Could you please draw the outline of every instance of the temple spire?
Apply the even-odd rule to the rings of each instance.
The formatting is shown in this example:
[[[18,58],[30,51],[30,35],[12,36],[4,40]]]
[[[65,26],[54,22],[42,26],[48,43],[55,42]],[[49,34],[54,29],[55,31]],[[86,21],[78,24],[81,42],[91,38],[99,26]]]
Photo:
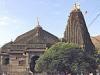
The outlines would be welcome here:
[[[39,18],[37,16],[37,26],[35,27],[41,27],[39,22]]]
[[[73,43],[77,44],[78,45],[84,49],[86,49],[84,50],[88,53],[93,53],[95,48],[91,40],[90,35],[87,28],[83,13],[81,11],[79,7],[79,5],[80,4],[76,3],[75,4],[72,11],[71,11],[68,21],[64,34],[64,38],[66,42]]]
[[[74,11],[75,10],[76,11],[80,9],[80,7],[79,0],[75,0],[77,1],[75,2],[73,7],[72,10]]]

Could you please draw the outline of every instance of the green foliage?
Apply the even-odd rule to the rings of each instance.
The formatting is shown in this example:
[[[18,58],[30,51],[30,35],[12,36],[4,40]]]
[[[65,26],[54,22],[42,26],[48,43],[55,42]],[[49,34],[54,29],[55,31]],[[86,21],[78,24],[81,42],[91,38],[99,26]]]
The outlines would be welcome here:
[[[53,72],[72,72],[76,73],[85,72],[91,72],[96,68],[95,63],[96,65],[96,57],[95,59],[94,55],[86,55],[83,49],[82,49],[78,46],[74,44],[70,43],[58,42],[60,43],[58,43],[54,45],[45,52],[37,61],[35,66],[35,70],[38,71]]]
[[[70,65],[68,64],[64,64],[70,61],[68,60],[70,60],[71,63],[73,61],[71,59],[66,59],[70,56],[68,55],[72,56],[69,54],[71,48],[72,49],[77,49],[80,47],[76,45],[71,43],[70,44],[68,43],[60,42],[54,45],[50,48],[41,56],[37,62],[36,66],[35,67],[36,70],[39,71],[64,71],[65,70],[67,65]],[[72,58],[73,60],[74,56],[73,54]],[[74,54],[74,52],[72,53]]]

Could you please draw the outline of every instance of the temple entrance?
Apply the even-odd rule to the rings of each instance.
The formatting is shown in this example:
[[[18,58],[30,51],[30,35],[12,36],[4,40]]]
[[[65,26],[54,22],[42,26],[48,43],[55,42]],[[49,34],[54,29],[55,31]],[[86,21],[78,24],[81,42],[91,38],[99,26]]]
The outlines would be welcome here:
[[[3,57],[2,62],[3,65],[8,65],[9,63],[9,57]]]
[[[30,64],[30,70],[32,73],[36,73],[35,69],[33,68],[35,68],[36,60],[38,60],[39,56],[35,55],[36,56],[32,56],[31,59],[29,66]]]

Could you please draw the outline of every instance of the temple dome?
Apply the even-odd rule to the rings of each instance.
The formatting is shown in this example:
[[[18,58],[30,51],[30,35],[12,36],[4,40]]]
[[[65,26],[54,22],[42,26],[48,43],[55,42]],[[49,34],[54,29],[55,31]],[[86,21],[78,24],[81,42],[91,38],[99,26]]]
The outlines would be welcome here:
[[[52,44],[53,44],[59,41],[59,39],[57,37],[50,33],[44,30],[43,29],[40,25],[37,25],[35,28],[17,37],[15,41],[13,42],[16,44],[35,44],[42,43],[49,44],[47,43]]]

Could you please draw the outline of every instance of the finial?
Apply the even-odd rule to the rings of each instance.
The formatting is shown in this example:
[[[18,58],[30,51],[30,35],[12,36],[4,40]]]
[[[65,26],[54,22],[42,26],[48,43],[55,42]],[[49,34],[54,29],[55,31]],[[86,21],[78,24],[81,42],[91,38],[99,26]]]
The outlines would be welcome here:
[[[11,39],[11,42],[13,42],[13,39]]]
[[[37,27],[41,27],[39,23],[39,18],[37,16]]]
[[[80,7],[79,0],[76,0],[72,10],[76,10],[80,9]]]
[[[11,41],[13,41],[12,38]]]
[[[79,4],[79,0],[77,0],[74,2]]]
[[[39,25],[39,18],[37,16],[37,25]]]

